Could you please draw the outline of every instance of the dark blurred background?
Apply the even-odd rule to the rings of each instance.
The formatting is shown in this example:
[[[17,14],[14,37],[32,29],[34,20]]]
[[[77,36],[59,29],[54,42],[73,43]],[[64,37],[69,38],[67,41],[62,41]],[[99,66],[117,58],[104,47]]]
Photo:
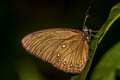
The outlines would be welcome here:
[[[0,27],[1,37],[1,53],[0,51],[1,56],[0,61],[1,61],[0,66],[0,80],[69,80],[72,75],[63,72],[58,70],[49,64],[42,61],[33,56],[28,54],[22,46],[21,41],[21,40],[25,35],[34,31],[37,31],[41,29],[52,28],[70,28],[81,29],[84,19],[86,11],[89,6],[91,6],[91,8],[89,12],[89,18],[86,24],[87,24],[88,28],[90,28],[94,30],[99,30],[106,20],[108,16],[109,12],[113,5],[114,5],[119,2],[120,2],[119,0],[7,0],[9,1],[5,0],[0,2],[1,7],[0,9],[1,29]],[[117,42],[120,41],[120,35],[119,37],[120,31],[120,19],[118,19],[112,26],[102,41],[96,52],[97,53],[94,58],[93,63],[87,77],[87,80],[89,80],[90,75],[95,66],[98,62],[104,53],[113,45]]]

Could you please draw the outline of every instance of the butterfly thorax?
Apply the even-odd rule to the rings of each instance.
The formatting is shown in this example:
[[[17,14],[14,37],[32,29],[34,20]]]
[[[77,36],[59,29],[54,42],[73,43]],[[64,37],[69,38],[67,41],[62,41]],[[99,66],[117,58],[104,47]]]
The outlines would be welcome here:
[[[91,38],[89,29],[85,26],[83,29],[82,34],[83,37],[84,35],[84,40],[87,40],[87,42],[91,42],[90,41]]]

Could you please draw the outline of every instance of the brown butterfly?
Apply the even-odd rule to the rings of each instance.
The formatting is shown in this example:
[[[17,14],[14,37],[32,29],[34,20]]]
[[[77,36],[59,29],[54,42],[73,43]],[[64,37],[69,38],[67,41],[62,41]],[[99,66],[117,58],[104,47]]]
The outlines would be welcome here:
[[[57,68],[66,72],[75,73],[80,73],[84,69],[86,65],[88,60],[89,46],[89,42],[91,38],[91,34],[90,36],[91,30],[86,27],[85,23],[88,16],[86,16],[83,26],[83,30],[81,31],[73,29],[66,29],[62,28],[48,29],[42,30],[35,32],[32,33],[26,36],[22,39],[22,43],[24,47],[29,53],[34,55],[47,62],[50,63]]]

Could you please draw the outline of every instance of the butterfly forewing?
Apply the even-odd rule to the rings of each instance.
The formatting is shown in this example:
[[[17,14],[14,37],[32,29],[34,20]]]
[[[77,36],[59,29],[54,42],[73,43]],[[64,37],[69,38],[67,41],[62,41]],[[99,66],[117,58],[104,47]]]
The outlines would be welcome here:
[[[71,29],[45,29],[47,30],[43,30],[35,32],[34,32],[28,35],[23,38],[22,43],[25,49],[30,53],[38,57],[43,60],[48,62],[52,64],[59,69],[60,69],[66,72],[76,73],[80,73],[84,68],[87,62],[88,54],[88,50],[89,48],[88,43],[84,38],[84,36],[82,36],[82,32],[77,30]]]

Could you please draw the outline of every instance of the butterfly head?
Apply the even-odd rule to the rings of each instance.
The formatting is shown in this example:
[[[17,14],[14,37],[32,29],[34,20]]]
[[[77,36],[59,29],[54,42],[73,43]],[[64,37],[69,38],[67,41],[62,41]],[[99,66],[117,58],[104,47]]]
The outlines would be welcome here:
[[[86,25],[86,22],[89,16],[90,15],[86,14],[83,24],[83,26],[82,35],[83,35],[85,40],[87,40],[87,42],[90,42],[91,38],[91,29],[88,29]],[[87,13],[89,9],[90,8],[88,8]]]

